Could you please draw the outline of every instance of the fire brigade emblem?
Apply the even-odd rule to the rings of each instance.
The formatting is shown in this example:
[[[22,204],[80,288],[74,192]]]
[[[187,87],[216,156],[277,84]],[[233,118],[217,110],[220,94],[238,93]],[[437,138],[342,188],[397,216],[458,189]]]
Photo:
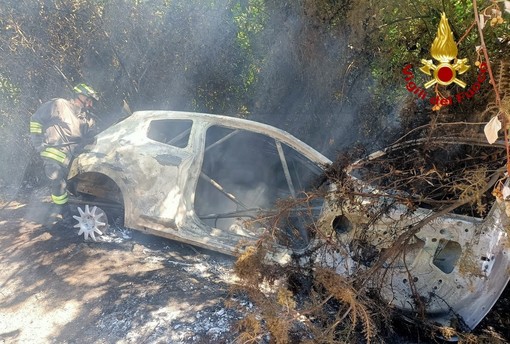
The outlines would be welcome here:
[[[449,85],[453,82],[465,89],[466,83],[458,79],[457,76],[463,74],[471,67],[467,65],[467,58],[461,59],[457,59],[457,46],[454,40],[452,32],[447,20],[445,13],[442,13],[441,18],[436,36],[431,46],[431,56],[440,63],[436,66],[432,60],[428,60],[422,59],[420,63],[424,64],[419,69],[424,73],[433,77],[433,79],[425,83],[425,88],[428,88],[436,84],[445,85]],[[454,60],[453,64],[449,63]]]

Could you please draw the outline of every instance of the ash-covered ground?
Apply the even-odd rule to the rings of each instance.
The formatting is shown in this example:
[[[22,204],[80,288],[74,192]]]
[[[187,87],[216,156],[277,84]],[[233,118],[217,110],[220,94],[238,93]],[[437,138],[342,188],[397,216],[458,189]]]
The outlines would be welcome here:
[[[43,188],[17,190],[1,189],[0,197],[0,343],[238,343],[237,322],[248,312],[256,311],[256,306],[243,296],[231,294],[228,288],[237,281],[233,271],[234,258],[154,236],[142,234],[110,223],[110,231],[95,242],[77,235],[76,221],[49,221],[47,216],[49,211],[48,190]],[[508,288],[488,316],[476,329],[477,334],[491,338],[491,342],[506,343],[510,337],[510,292]],[[430,343],[439,341],[424,338],[418,329],[397,338],[388,338],[387,343]],[[259,343],[270,343],[268,335],[259,338]]]
[[[77,235],[76,220],[53,222],[47,220],[48,208],[46,189],[20,192],[4,192],[0,206],[0,226],[0,343],[227,343],[236,340],[235,324],[243,311],[253,307],[249,301],[237,299],[229,294],[229,286],[235,279],[232,269],[234,258],[153,236],[146,235],[111,224],[109,232],[94,242]],[[225,306],[225,300],[240,305],[236,309]]]

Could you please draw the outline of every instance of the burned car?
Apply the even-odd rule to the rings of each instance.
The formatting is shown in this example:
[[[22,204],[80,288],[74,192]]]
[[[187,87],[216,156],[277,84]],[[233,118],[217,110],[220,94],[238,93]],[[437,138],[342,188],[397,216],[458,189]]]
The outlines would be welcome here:
[[[106,223],[103,211],[96,207],[122,209],[125,227],[228,254],[233,254],[256,242],[265,231],[264,226],[252,226],[264,213],[272,211],[279,200],[298,198],[321,185],[327,196],[309,203],[306,210],[294,209],[285,223],[294,229],[287,233],[296,237],[292,244],[276,252],[274,259],[282,261],[290,248],[296,253],[302,254],[325,238],[332,244],[313,251],[314,258],[343,275],[354,276],[363,271],[373,272],[373,286],[386,302],[403,311],[415,314],[423,312],[431,319],[443,325],[471,330],[482,320],[497,300],[508,282],[509,258],[507,229],[509,224],[504,202],[496,202],[484,218],[432,210],[425,207],[409,207],[402,203],[387,202],[395,197],[366,183],[350,169],[348,174],[355,196],[349,200],[337,200],[334,191],[339,185],[324,183],[322,178],[326,169],[332,162],[314,149],[287,133],[271,126],[239,118],[197,113],[166,111],[140,111],[99,134],[95,144],[88,146],[72,163],[68,184],[75,200],[87,206],[78,218],[80,232],[95,237]],[[376,217],[370,216],[369,206],[376,203],[387,203],[385,213]],[[384,257],[392,243],[401,240],[400,254]],[[310,225],[322,236],[310,233]]]
[[[124,209],[124,225],[128,227],[232,255],[243,241],[252,242],[261,234],[251,232],[242,224],[248,219],[255,219],[263,209],[271,209],[277,199],[294,196],[313,187],[313,182],[323,173],[323,166],[332,162],[307,145],[283,131],[268,125],[231,117],[181,112],[153,111],[140,111],[98,135],[95,145],[89,147],[73,161],[69,176],[70,190],[84,201],[94,200],[91,205],[107,205],[116,204]],[[81,230],[93,236],[95,225],[92,216],[81,216]],[[86,213],[93,216],[91,208],[87,208]]]

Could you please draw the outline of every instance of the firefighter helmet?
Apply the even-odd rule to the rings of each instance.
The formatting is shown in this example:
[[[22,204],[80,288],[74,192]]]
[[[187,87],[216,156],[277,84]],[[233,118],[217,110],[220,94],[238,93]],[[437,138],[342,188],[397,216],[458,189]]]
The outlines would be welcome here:
[[[99,99],[99,97],[97,93],[93,88],[84,83],[80,83],[73,88],[73,91],[77,94],[81,94],[93,99],[96,101],[100,100]]]

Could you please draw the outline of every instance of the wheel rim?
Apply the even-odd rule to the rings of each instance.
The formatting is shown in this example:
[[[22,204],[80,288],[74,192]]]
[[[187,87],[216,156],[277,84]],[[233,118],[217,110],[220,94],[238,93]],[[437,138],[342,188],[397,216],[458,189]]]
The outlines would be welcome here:
[[[82,210],[80,206],[77,208],[80,214],[81,215],[72,217],[79,222],[74,227],[79,229],[78,235],[84,235],[84,239],[87,240],[89,236],[95,241],[97,241],[96,234],[101,235],[103,234],[103,230],[107,228],[108,223],[106,215],[104,211],[96,206],[91,207],[90,209],[89,204],[85,205],[85,210]]]

